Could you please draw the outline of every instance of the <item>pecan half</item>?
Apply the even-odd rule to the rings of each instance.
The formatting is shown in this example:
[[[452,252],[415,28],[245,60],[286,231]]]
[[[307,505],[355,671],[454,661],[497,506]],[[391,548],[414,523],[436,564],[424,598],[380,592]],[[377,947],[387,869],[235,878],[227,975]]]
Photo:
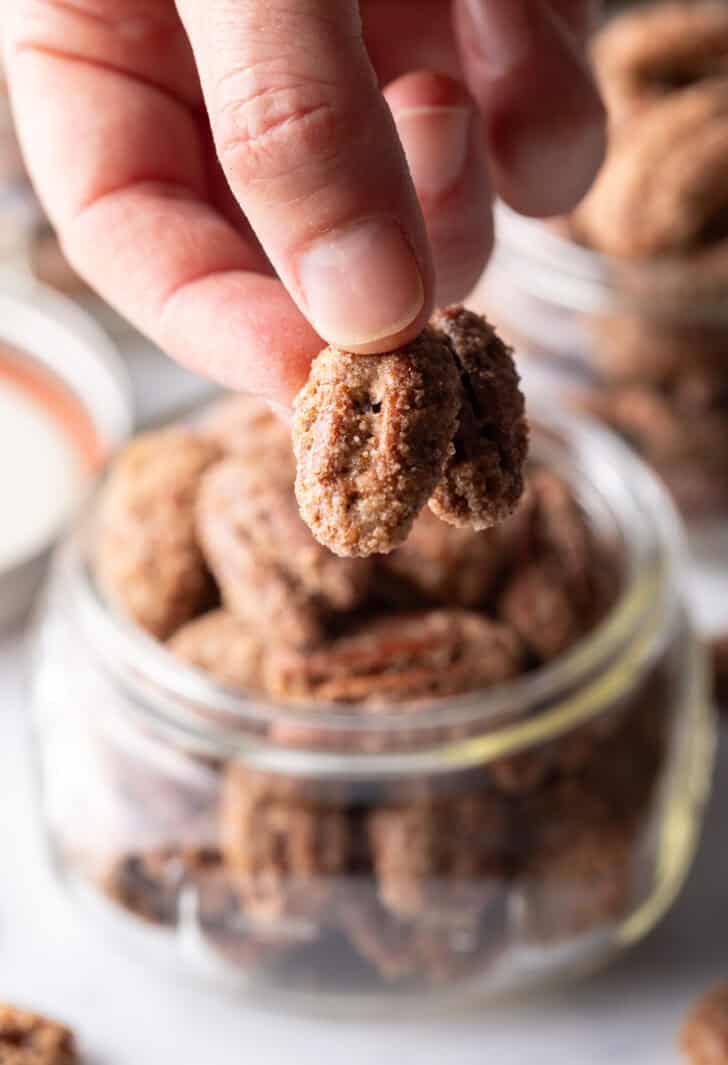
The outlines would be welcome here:
[[[259,634],[250,625],[224,610],[216,610],[192,621],[178,630],[168,642],[168,648],[176,657],[199,670],[208,673],[223,684],[243,689],[260,688],[262,676],[263,647]]]
[[[123,452],[113,466],[100,503],[94,566],[99,586],[108,599],[154,636],[164,639],[202,610],[211,597],[211,581],[195,537],[195,504],[200,481],[205,470],[220,456],[217,446],[184,429],[174,428],[137,437]]]
[[[496,529],[479,531],[469,528],[457,528],[438,519],[428,507],[418,517],[406,542],[381,562],[382,568],[408,584],[427,600],[451,606],[476,607],[482,604],[496,582],[502,563],[502,548],[499,533]]]
[[[404,541],[415,519],[440,479],[454,432],[459,401],[459,382],[448,344],[428,328],[417,339],[390,355],[361,356],[328,347],[313,361],[308,382],[296,398],[293,437],[298,466],[296,494],[303,517],[319,541],[341,556],[387,553]]]
[[[272,657],[268,671],[268,683],[272,692],[282,698],[326,702],[361,703],[372,706],[415,701],[457,694],[486,687],[518,675],[522,661],[522,648],[513,631],[477,614],[455,609],[378,617],[366,621],[353,633],[334,641],[310,654],[282,654]]]
[[[679,1039],[680,1049],[691,1065],[723,1065],[728,1059],[728,982],[721,982],[702,995],[690,1011],[681,1029]]]
[[[509,820],[503,800],[491,794],[474,791],[463,796],[447,797],[428,796],[420,801],[375,810],[368,817],[368,832],[380,899],[396,916],[406,920],[425,915],[430,923],[472,924],[495,895],[502,891],[509,875]]]
[[[351,827],[348,813],[336,796],[305,797],[295,781],[281,781],[231,762],[226,769],[221,811],[221,843],[226,862],[243,901],[246,914],[263,923],[288,915],[316,919],[331,898],[351,859]]]
[[[650,4],[613,19],[596,38],[593,53],[598,79],[605,96],[612,123],[618,123],[656,100],[706,79],[728,75],[728,11],[724,3],[708,0],[686,3],[682,0]]]
[[[5,1065],[76,1065],[80,1061],[73,1034],[70,1029],[42,1015],[7,1004],[0,1003],[0,1061]]]
[[[290,469],[293,459],[293,453],[290,428],[271,408],[265,401],[248,395],[227,396],[208,407],[197,427],[201,435],[215,443],[222,452],[234,455],[251,464],[266,465],[271,469],[280,464]]]
[[[292,486],[292,477],[280,469],[276,476],[232,456],[213,467],[203,479],[198,500],[198,532],[203,551],[219,585],[224,603],[231,612],[268,632],[278,640],[295,645],[313,645],[323,637],[323,621],[327,612],[354,608],[367,592],[371,575],[370,563],[362,559],[337,560],[310,535],[298,512]]]
[[[580,238],[600,252],[619,257],[642,259],[685,253],[722,241],[728,233],[728,79],[704,82],[659,101],[616,132],[607,162],[593,187],[573,217],[574,230]]]
[[[454,354],[461,382],[461,403],[453,450],[447,459],[442,477],[430,499],[429,506],[440,519],[454,525],[485,529],[503,520],[515,507],[523,491],[523,470],[528,448],[528,431],[523,398],[511,352],[485,319],[461,307],[453,307],[434,315],[433,326],[446,337]]]

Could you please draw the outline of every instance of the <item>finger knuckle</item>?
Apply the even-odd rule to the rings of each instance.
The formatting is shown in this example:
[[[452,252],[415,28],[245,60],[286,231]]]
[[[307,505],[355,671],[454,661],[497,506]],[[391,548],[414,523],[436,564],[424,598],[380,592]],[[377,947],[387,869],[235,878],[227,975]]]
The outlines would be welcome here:
[[[231,76],[224,86],[217,116],[219,153],[223,164],[231,168],[238,179],[247,182],[272,179],[299,167],[314,157],[320,164],[335,155],[348,123],[333,86],[315,78],[248,69]]]

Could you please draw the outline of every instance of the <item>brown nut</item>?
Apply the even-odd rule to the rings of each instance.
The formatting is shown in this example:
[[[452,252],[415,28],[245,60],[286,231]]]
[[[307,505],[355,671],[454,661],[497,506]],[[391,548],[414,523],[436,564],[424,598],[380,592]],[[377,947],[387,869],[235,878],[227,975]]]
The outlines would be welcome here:
[[[4,1065],[76,1065],[80,1062],[73,1034],[69,1028],[43,1016],[8,1004],[0,1004],[0,1062]]]
[[[314,539],[298,514],[291,478],[280,469],[276,476],[232,456],[213,467],[202,481],[198,504],[198,534],[203,551],[220,587],[223,600],[230,611],[284,643],[307,646],[321,641],[326,613],[354,608],[367,593],[371,575],[370,562],[358,559],[343,560],[335,558]]]
[[[457,528],[437,519],[428,507],[418,517],[406,542],[382,561],[381,566],[385,572],[398,578],[426,600],[452,606],[476,607],[482,604],[495,584],[502,564],[502,551],[499,533],[496,529],[479,531],[469,528]]]
[[[357,884],[351,888],[346,899],[339,908],[339,917],[350,942],[361,958],[370,963],[381,978],[391,984],[409,981],[426,982],[436,985],[466,978],[490,966],[500,954],[503,947],[507,925],[507,916],[502,896],[492,902],[478,925],[471,927],[456,923],[451,927],[429,924],[426,918],[420,921],[401,921],[378,902],[372,890]]]
[[[368,817],[368,831],[380,901],[394,914],[405,921],[424,916],[430,925],[467,926],[476,922],[484,908],[504,887],[510,874],[509,845],[509,821],[503,801],[491,794],[475,792],[455,797],[427,797],[419,801],[374,810]]]
[[[163,640],[205,607],[211,598],[211,581],[195,537],[195,504],[202,473],[219,457],[217,446],[184,429],[174,428],[139,436],[122,453],[113,466],[100,503],[98,534],[94,561],[96,577],[103,592],[113,604],[125,612],[151,634]]]
[[[188,623],[175,633],[167,645],[171,653],[191,666],[209,674],[224,685],[244,689],[258,689],[262,682],[263,647],[259,634],[250,625],[224,610],[216,610]]]
[[[391,551],[405,540],[414,520],[440,479],[454,432],[459,402],[459,380],[448,345],[428,328],[418,338],[390,355],[361,356],[328,347],[313,361],[308,382],[296,398],[293,436],[298,468],[295,493],[304,519],[320,542],[340,556],[364,556]]]
[[[248,463],[275,469],[282,464],[286,469],[292,468],[293,454],[290,427],[278,416],[264,400],[242,394],[227,396],[208,407],[197,427],[200,434],[215,443],[223,453],[234,455]]]
[[[138,917],[150,923],[173,925],[177,922],[180,894],[185,886],[209,875],[217,874],[221,867],[220,852],[213,848],[168,847],[156,851],[123,853],[115,859],[102,879],[102,889],[114,901]]]
[[[271,658],[268,670],[268,683],[271,691],[282,698],[307,701],[355,703],[381,707],[393,702],[413,702],[481,689],[516,676],[522,665],[522,648],[513,631],[478,614],[455,610],[442,610],[419,613],[377,617],[365,622],[353,633],[330,643],[326,647],[307,655],[282,654]]]
[[[726,235],[726,215],[728,211],[728,80],[702,83],[658,102],[617,131],[607,162],[593,187],[573,217],[574,229],[579,238],[600,252],[619,257],[642,259],[685,253],[722,241]]]
[[[508,584],[499,602],[499,614],[519,635],[529,649],[543,661],[549,661],[567,650],[583,632],[583,625],[566,588],[561,574],[556,566],[541,562],[532,564],[517,572]]]
[[[728,982],[721,982],[700,997],[689,1013],[680,1031],[679,1042],[680,1049],[690,1065],[725,1065],[728,1061]]]
[[[226,771],[221,811],[221,843],[227,866],[244,903],[245,912],[254,920],[266,923],[285,915],[317,920],[332,896],[351,859],[352,847],[350,820],[346,809],[333,797],[306,798],[295,781],[286,782],[230,762]]]
[[[523,471],[528,449],[528,431],[523,398],[511,352],[485,319],[461,307],[452,307],[433,316],[433,327],[447,337],[453,351],[461,382],[461,403],[453,449],[447,459],[442,477],[429,502],[430,507],[439,518],[455,526],[485,529],[497,524],[513,511],[523,491]]]
[[[612,123],[618,123],[654,101],[706,79],[728,75],[728,11],[724,3],[709,0],[687,3],[683,0],[669,0],[651,4],[613,19],[595,40],[593,56],[599,82],[605,96]]]

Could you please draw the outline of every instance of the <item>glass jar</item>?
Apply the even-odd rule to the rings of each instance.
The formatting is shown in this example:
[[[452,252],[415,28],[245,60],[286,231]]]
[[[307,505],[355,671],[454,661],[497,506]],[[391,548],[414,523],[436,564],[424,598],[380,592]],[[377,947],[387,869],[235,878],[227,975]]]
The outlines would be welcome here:
[[[561,421],[539,416],[534,427],[533,456],[570,482],[596,534],[614,548],[621,583],[614,607],[599,627],[560,659],[504,685],[454,699],[359,714],[356,707],[277,705],[224,688],[172,658],[160,645],[111,613],[98,595],[86,565],[94,528],[94,502],[57,556],[37,628],[31,689],[33,722],[40,755],[43,818],[57,867],[71,892],[107,936],[149,952],[174,967],[241,990],[249,999],[353,1013],[471,1003],[544,984],[598,965],[646,934],[672,902],[691,861],[709,782],[714,735],[702,656],[679,593],[680,535],[669,501],[649,471],[613,436],[570,417]]]
[[[525,374],[547,372],[548,380],[570,401],[605,421],[635,448],[661,476],[687,519],[718,518],[728,513],[728,299],[728,257],[712,253],[686,260],[637,262],[610,259],[578,245],[554,230],[501,208],[498,212],[498,246],[494,260],[472,300],[474,307],[486,311],[517,348]]]

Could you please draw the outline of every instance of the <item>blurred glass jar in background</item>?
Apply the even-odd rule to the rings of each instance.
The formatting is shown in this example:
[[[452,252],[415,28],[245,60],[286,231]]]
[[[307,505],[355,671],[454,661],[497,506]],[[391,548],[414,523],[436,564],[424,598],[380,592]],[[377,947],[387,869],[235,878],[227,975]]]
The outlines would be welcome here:
[[[161,645],[113,613],[96,588],[88,563],[94,552],[97,502],[93,502],[57,557],[36,633],[31,709],[40,757],[43,817],[57,867],[80,904],[100,922],[100,935],[135,944],[178,970],[190,970],[266,1001],[355,1012],[409,1005],[415,1010],[469,1002],[552,982],[605,961],[647,933],[672,902],[692,857],[712,765],[713,723],[706,695],[704,663],[680,597],[680,535],[669,501],[650,473],[613,437],[569,417],[557,422],[535,415],[534,460],[569,484],[597,540],[610,549],[617,568],[614,608],[586,638],[548,664],[483,691],[421,705],[395,704],[362,714],[356,704],[292,705],[234,691],[183,665]]]
[[[545,357],[581,387],[581,402],[629,440],[666,480],[686,515],[723,514],[728,508],[728,95],[728,5],[717,0],[664,0],[637,6],[613,18],[597,36],[594,47],[595,66],[610,114],[610,145],[606,162],[592,190],[571,217],[548,227],[520,220],[504,209],[499,218],[499,253],[474,302],[489,309],[499,326],[510,333],[524,355]]]

